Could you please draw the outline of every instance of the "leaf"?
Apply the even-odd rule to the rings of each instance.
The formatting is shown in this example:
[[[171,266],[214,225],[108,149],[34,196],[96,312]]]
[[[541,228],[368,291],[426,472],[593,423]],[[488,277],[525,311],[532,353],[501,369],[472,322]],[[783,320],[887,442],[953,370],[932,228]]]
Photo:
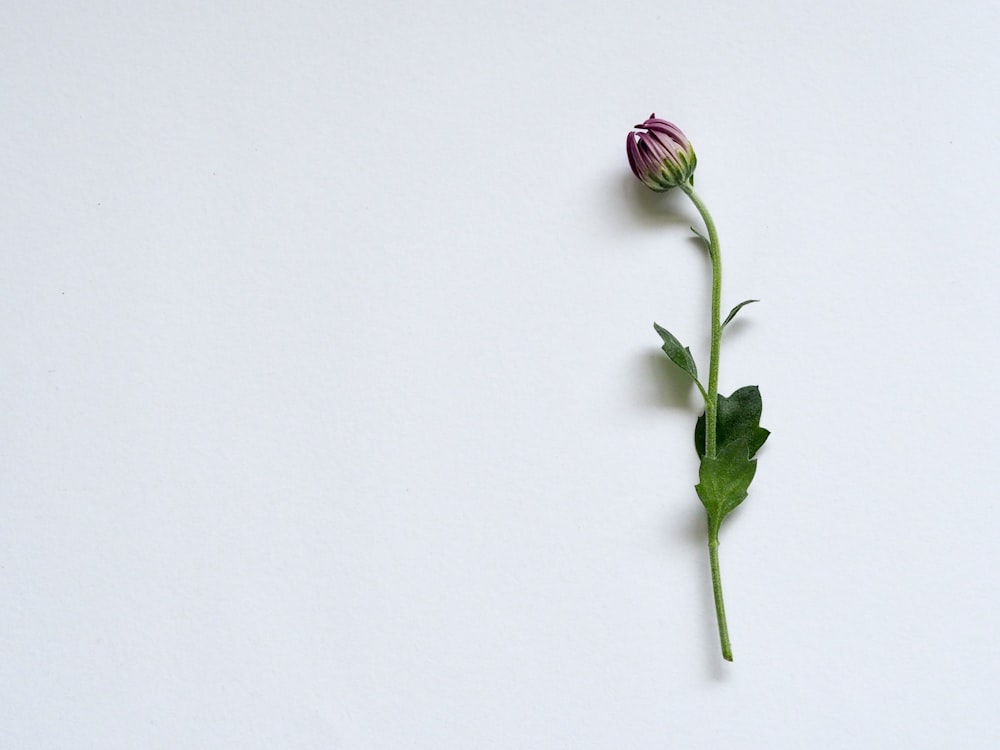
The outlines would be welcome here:
[[[669,331],[654,323],[654,328],[663,341],[662,348],[672,362],[685,372],[701,387],[698,381],[696,364],[689,348],[683,346]]]
[[[751,299],[742,302],[733,307],[721,325],[723,329],[729,324],[740,310],[745,306],[752,303],[759,302],[759,300]]]
[[[720,455],[729,444],[739,441],[745,441],[748,452],[748,458],[753,458],[770,434],[768,430],[759,426],[762,409],[762,400],[757,386],[744,386],[728,397],[719,394],[717,404],[716,452]],[[701,414],[696,423],[695,434],[695,444],[699,457],[705,458],[705,415]]]
[[[702,458],[699,474],[699,483],[696,490],[709,516],[710,524],[717,530],[723,519],[747,497],[747,491],[755,475],[758,461],[749,457],[749,447],[746,439],[739,439],[731,442],[713,458]]]
[[[710,241],[707,237],[698,230],[691,225],[690,229],[705,245],[708,250],[711,246]]]

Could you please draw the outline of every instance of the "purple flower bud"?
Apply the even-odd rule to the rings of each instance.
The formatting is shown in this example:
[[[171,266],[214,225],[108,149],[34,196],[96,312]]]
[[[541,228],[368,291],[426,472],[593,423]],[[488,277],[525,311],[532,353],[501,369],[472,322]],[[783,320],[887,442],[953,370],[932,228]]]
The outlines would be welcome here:
[[[696,155],[689,141],[678,126],[652,115],[628,134],[626,148],[630,167],[637,178],[652,190],[662,192],[691,181],[696,165]]]

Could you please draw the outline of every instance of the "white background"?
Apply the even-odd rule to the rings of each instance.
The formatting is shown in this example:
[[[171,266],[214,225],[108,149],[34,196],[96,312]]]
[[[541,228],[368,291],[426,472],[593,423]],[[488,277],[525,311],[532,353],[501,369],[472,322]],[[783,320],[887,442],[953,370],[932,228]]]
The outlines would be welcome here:
[[[326,3],[7,3],[2,15],[0,390],[0,746],[7,748],[308,748],[339,749],[986,748],[1000,741],[993,690],[1000,674],[997,425],[999,6],[994,2],[520,2]],[[647,192],[626,169],[625,132],[653,110],[685,129],[699,154],[698,187],[718,221],[725,263],[724,307],[753,296],[723,347],[721,389],[760,384],[769,441],[750,498],[722,529],[722,561],[736,662],[723,664],[718,652],[692,438],[696,398],[659,350],[653,319],[677,333],[706,367],[709,266],[687,229],[697,216],[681,195]]]

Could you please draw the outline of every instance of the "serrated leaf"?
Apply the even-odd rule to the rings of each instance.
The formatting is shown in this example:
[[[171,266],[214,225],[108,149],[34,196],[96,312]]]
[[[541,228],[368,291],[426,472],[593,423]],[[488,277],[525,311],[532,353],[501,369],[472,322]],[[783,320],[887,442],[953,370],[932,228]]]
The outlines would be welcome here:
[[[751,299],[742,302],[733,307],[721,325],[723,329],[729,324],[740,310],[745,306],[749,304],[759,302],[759,300]]]
[[[747,491],[756,473],[757,461],[749,457],[749,447],[745,438],[730,442],[713,458],[703,457],[700,468],[698,484],[696,490],[709,516],[710,521],[717,529],[722,520],[747,497]]]
[[[685,372],[698,384],[697,369],[696,364],[693,356],[689,348],[682,346],[680,342],[667,330],[655,323],[654,328],[661,338],[663,342],[662,348],[672,362]]]
[[[690,229],[705,245],[707,249],[711,249],[710,240],[703,234],[698,230],[695,227],[691,226]]]
[[[762,409],[762,400],[757,386],[744,386],[728,397],[718,395],[717,405],[716,451],[720,454],[728,444],[745,439],[748,450],[748,458],[753,458],[770,434],[768,430],[759,426]],[[695,434],[695,444],[699,457],[705,458],[705,415],[701,414],[696,423]]]

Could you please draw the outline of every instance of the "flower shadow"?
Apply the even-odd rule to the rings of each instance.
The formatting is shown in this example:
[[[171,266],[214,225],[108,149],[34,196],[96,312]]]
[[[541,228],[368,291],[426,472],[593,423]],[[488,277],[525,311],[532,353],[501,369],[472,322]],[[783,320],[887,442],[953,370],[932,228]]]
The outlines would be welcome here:
[[[690,226],[693,221],[682,208],[685,204],[681,190],[672,190],[662,193],[653,191],[643,185],[630,174],[626,174],[621,179],[623,199],[632,218],[641,226],[648,228],[668,226]]]

